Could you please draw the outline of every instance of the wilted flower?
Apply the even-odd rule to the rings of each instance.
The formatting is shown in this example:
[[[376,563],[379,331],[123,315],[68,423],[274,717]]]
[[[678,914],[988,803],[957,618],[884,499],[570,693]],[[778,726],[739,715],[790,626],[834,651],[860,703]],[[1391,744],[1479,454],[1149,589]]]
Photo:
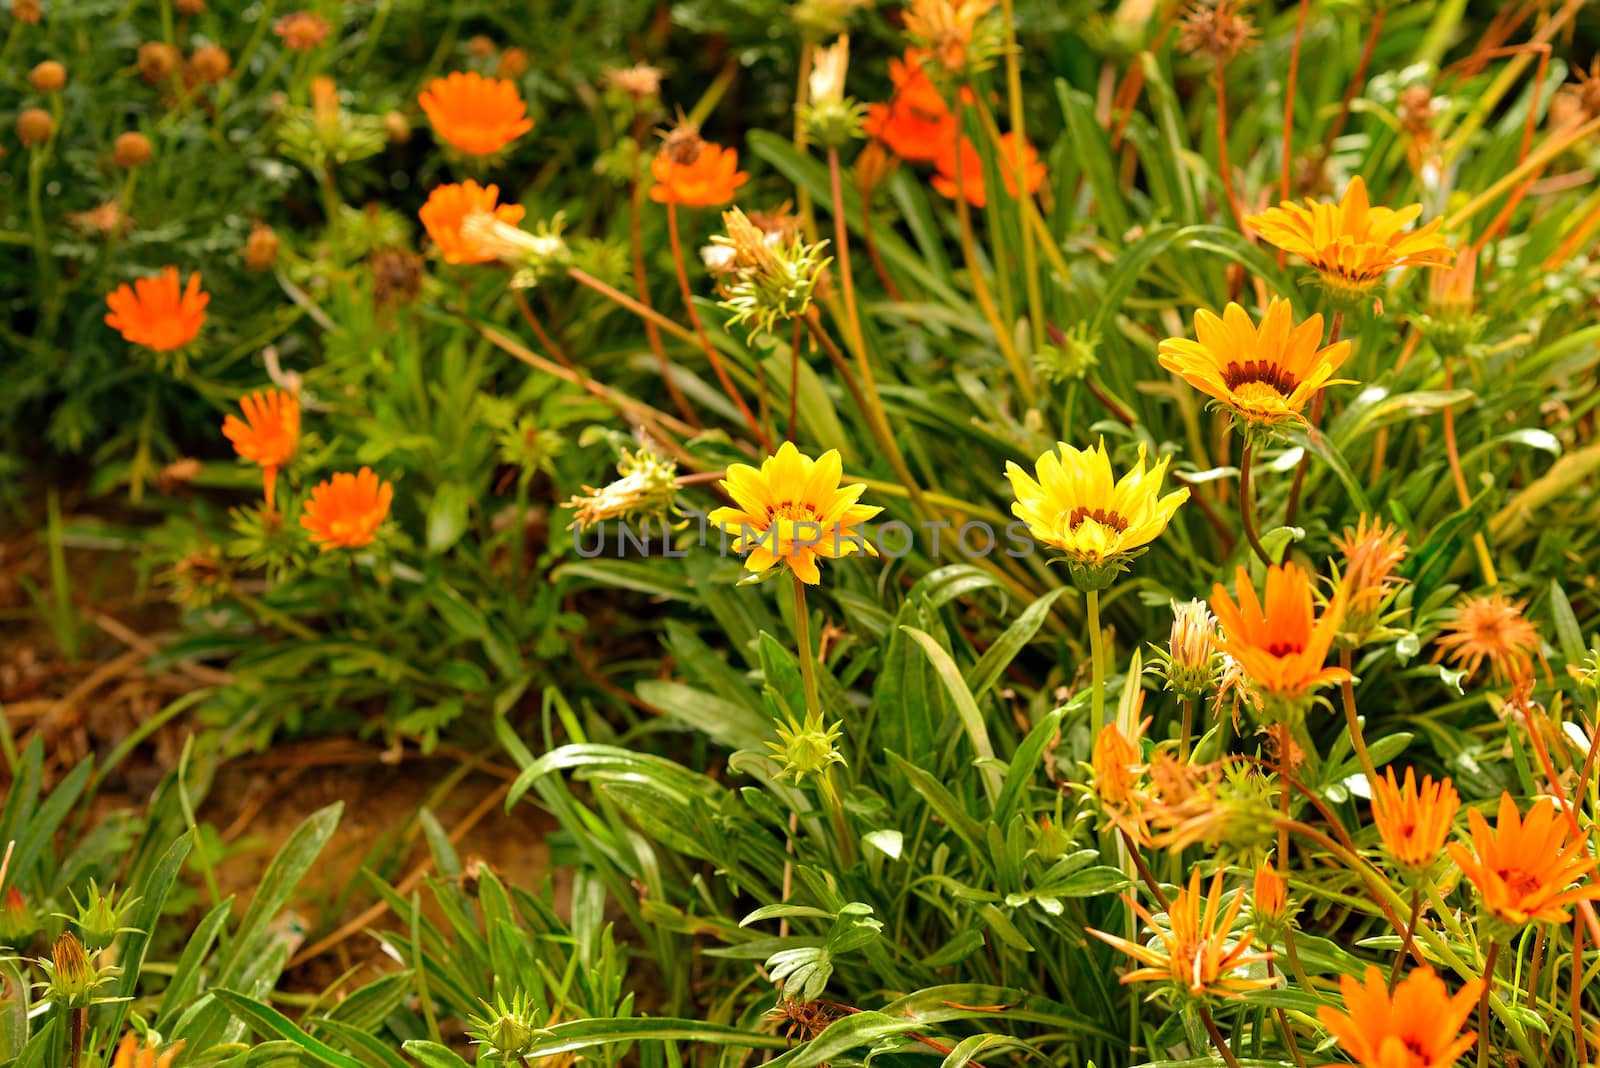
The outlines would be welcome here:
[[[726,234],[712,236],[713,245],[731,250],[732,260],[726,265],[722,306],[733,313],[727,325],[745,324],[751,333],[774,330],[778,323],[805,315],[824,269],[831,260],[821,254],[826,242],[807,244],[797,234],[785,242],[781,231],[765,232],[736,207],[722,213]]]
[[[226,51],[215,45],[203,45],[192,53],[186,71],[196,83],[216,84],[227,78],[231,72],[231,59]]]
[[[533,127],[526,115],[526,107],[515,85],[510,81],[483,77],[475,72],[454,72],[447,77],[433,80],[419,96],[418,102],[438,135],[459,151],[471,156],[493,156]]]
[[[487,210],[467,214],[461,222],[460,235],[464,245],[517,269],[512,285],[521,288],[532,286],[548,272],[565,264],[570,258],[570,251],[560,232],[562,220],[558,215],[554,220],[540,224],[536,232],[530,234]]]
[[[1449,246],[1439,231],[1443,219],[1435,219],[1415,230],[1405,229],[1423,212],[1421,203],[1397,210],[1370,206],[1364,181],[1359,175],[1352,178],[1340,203],[1307,200],[1303,207],[1288,201],[1244,220],[1272,245],[1304,259],[1316,270],[1325,289],[1338,300],[1355,301],[1370,292],[1388,272],[1398,267],[1447,266],[1452,262]]]
[[[1394,989],[1392,997],[1380,968],[1368,965],[1364,984],[1349,975],[1340,975],[1340,985],[1346,1011],[1342,1013],[1328,1006],[1319,1007],[1317,1017],[1333,1034],[1341,1048],[1364,1068],[1452,1068],[1477,1037],[1476,1032],[1460,1032],[1481,994],[1484,980],[1469,980],[1453,998],[1431,968],[1423,967],[1412,971]]]
[[[1245,968],[1271,960],[1271,953],[1249,953],[1253,935],[1247,931],[1234,938],[1233,928],[1244,903],[1244,895],[1237,893],[1224,911],[1222,900],[1223,872],[1215,873],[1208,892],[1203,893],[1199,868],[1192,870],[1187,886],[1179,890],[1168,909],[1166,927],[1159,926],[1152,915],[1135,901],[1129,904],[1159,940],[1157,947],[1129,941],[1092,928],[1087,931],[1145,966],[1122,975],[1122,983],[1151,982],[1164,983],[1177,998],[1231,998],[1279,984],[1276,977],[1252,978],[1239,974]]]
[[[1316,616],[1312,585],[1305,571],[1292,562],[1269,567],[1266,577],[1264,602],[1258,598],[1246,568],[1236,569],[1237,605],[1221,584],[1215,585],[1210,603],[1221,627],[1221,648],[1237,662],[1252,689],[1268,700],[1275,720],[1303,705],[1319,687],[1349,678],[1347,671],[1323,666],[1344,614],[1344,592],[1338,591],[1320,617]]]
[[[996,0],[912,0],[903,15],[906,35],[950,75],[968,74],[981,69],[1000,51],[1000,38],[982,20],[995,6]]]
[[[300,522],[312,540],[323,552],[338,548],[361,548],[371,543],[389,511],[393,495],[392,485],[379,479],[370,468],[363,467],[355,474],[340,472],[314,487],[304,505]]]
[[[1425,775],[1419,787],[1413,768],[1407,768],[1403,785],[1397,783],[1393,767],[1385,768],[1385,776],[1373,782],[1372,814],[1386,851],[1395,863],[1412,875],[1420,875],[1436,860],[1449,836],[1460,803],[1458,795],[1448,776],[1437,782]]]
[[[1446,846],[1452,859],[1477,889],[1481,909],[1500,923],[1515,929],[1535,920],[1553,923],[1570,922],[1564,906],[1600,898],[1600,886],[1592,878],[1598,861],[1588,854],[1588,841],[1582,836],[1569,840],[1569,827],[1548,797],[1539,799],[1523,820],[1509,791],[1502,793],[1494,829],[1475,808],[1467,813],[1473,846],[1452,842]]]
[[[184,347],[196,337],[206,317],[205,309],[211,297],[201,289],[201,275],[197,272],[190,275],[187,285],[181,288],[178,268],[169,265],[157,276],[137,279],[131,287],[125,283],[106,297],[110,311],[105,318],[106,324],[120,332],[125,340],[161,353]]]
[[[1197,340],[1169,337],[1158,345],[1160,364],[1231,411],[1242,428],[1265,430],[1304,421],[1303,410],[1319,391],[1334,383],[1333,374],[1351,353],[1350,343],[1344,340],[1321,348],[1323,321],[1319,313],[1294,326],[1289,301],[1273,298],[1258,328],[1239,304],[1229,303],[1221,317],[1201,308],[1194,317]]]
[[[330,32],[329,23],[319,14],[307,10],[284,15],[274,22],[274,31],[288,48],[299,51],[311,51],[321,44]]]
[[[659,93],[663,72],[657,67],[641,63],[625,68],[615,68],[605,71],[603,78],[606,86],[633,99],[636,105],[655,98]]]
[[[268,389],[247,395],[239,401],[244,419],[229,414],[222,423],[222,433],[233,445],[240,458],[261,465],[263,474],[265,504],[269,511],[274,508],[276,475],[294,456],[298,448],[301,422],[300,404],[297,395],[277,389]]]
[[[408,305],[414,303],[420,293],[426,273],[423,258],[409,248],[386,246],[373,250],[368,260],[372,275],[374,306],[381,309],[396,305]]]
[[[1355,528],[1347,528],[1335,544],[1343,556],[1341,580],[1346,591],[1346,613],[1340,632],[1340,639],[1353,646],[1359,646],[1373,639],[1381,627],[1384,610],[1400,580],[1394,572],[1407,553],[1405,535],[1393,526],[1362,514]]]
[[[1258,32],[1240,4],[1230,0],[1195,0],[1184,14],[1180,24],[1177,46],[1181,51],[1192,54],[1207,53],[1218,63],[1224,64],[1253,44]]]
[[[586,529],[607,520],[624,519],[647,521],[663,517],[670,508],[677,490],[676,464],[644,447],[634,451],[623,450],[617,469],[620,477],[602,488],[584,487],[584,495],[571,498],[562,506],[575,510],[574,519],[568,528]]]
[[[738,171],[738,151],[702,140],[694,127],[682,123],[667,134],[662,149],[651,161],[651,172],[655,183],[650,190],[650,198],[659,203],[705,207],[722,205],[732,200],[737,189],[748,180],[748,173]]]
[[[894,89],[889,102],[868,104],[864,127],[866,133],[881,142],[902,159],[917,162],[933,162],[946,145],[954,143],[957,133],[957,123],[944,98],[923,69],[920,57],[908,53],[904,60],[891,58],[888,63],[888,71]]]
[[[1033,537],[1065,552],[1075,582],[1085,589],[1103,589],[1131,558],[1162,533],[1179,506],[1189,498],[1187,487],[1162,496],[1161,488],[1170,457],[1165,457],[1146,471],[1146,448],[1141,442],[1136,463],[1120,480],[1115,477],[1103,439],[1095,449],[1079,450],[1063,442],[1037,459],[1033,477],[1018,464],[1008,461],[1005,472],[1016,498],[1011,511],[1027,524]]]
[[[859,525],[879,513],[881,508],[857,503],[866,486],[859,484],[841,485],[842,463],[838,450],[829,450],[814,460],[801,453],[792,442],[786,442],[757,469],[745,464],[731,464],[721,485],[737,506],[719,508],[708,514],[709,523],[734,536],[733,550],[746,555],[745,569],[758,575],[782,563],[808,585],[820,582],[818,558],[840,558],[860,551],[876,557],[877,551],[858,530]]]
[[[244,258],[247,269],[256,272],[263,272],[272,268],[276,261],[279,251],[280,242],[274,230],[258,219],[253,225],[244,247]]]
[[[140,45],[137,54],[137,65],[141,76],[147,83],[154,84],[165,81],[170,78],[182,59],[181,53],[175,47],[162,42],[151,41]]]
[[[511,227],[522,220],[526,210],[516,204],[498,205],[499,188],[495,185],[480,186],[474,181],[468,180],[458,184],[446,184],[433,189],[418,216],[446,263],[467,264],[490,262],[497,257],[494,251],[483,247],[463,233],[463,225],[469,216],[486,213]]]
[[[969,138],[963,137],[945,142],[935,158],[936,173],[930,181],[936,191],[951,199],[962,195],[972,207],[981,208],[987,204],[987,191],[982,160]],[[1018,139],[1014,132],[1009,132],[1001,136],[997,165],[1005,187],[1013,198],[1036,193],[1043,184],[1048,172],[1032,145]],[[1018,180],[1019,173],[1021,177],[1020,190]]]
[[[1524,603],[1511,601],[1505,594],[1497,593],[1468,597],[1458,602],[1453,617],[1437,641],[1436,661],[1448,656],[1455,667],[1464,671],[1469,678],[1475,675],[1486,660],[1489,664],[1491,678],[1498,683],[1512,682],[1530,676],[1534,657],[1539,651],[1540,642],[1537,630],[1522,614]]]

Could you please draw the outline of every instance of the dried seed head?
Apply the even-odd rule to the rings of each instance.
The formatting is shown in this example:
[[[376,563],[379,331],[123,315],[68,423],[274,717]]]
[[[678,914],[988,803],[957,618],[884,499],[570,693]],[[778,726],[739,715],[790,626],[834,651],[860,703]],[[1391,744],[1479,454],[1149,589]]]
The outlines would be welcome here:
[[[174,47],[162,42],[151,41],[140,45],[138,52],[137,65],[142,78],[148,83],[155,84],[169,79],[181,61],[181,53]]]
[[[247,269],[256,272],[263,272],[272,268],[276,261],[279,251],[279,238],[271,227],[258,220],[254,224],[245,244],[243,255]]]
[[[394,305],[407,306],[414,303],[419,295],[425,275],[423,258],[410,250],[400,248],[382,248],[371,255],[370,264],[374,277],[373,300],[378,309]]]
[[[118,136],[114,144],[112,159],[117,166],[125,168],[138,167],[148,162],[152,155],[152,145],[145,135],[136,131],[128,131]]]
[[[37,92],[46,94],[58,92],[67,84],[67,69],[59,62],[52,60],[46,60],[36,65],[28,75],[29,82]]]
[[[637,103],[643,103],[656,97],[659,93],[663,73],[659,68],[646,64],[637,64],[631,67],[606,70],[603,76],[604,84],[610,89],[630,97]]]
[[[662,153],[676,165],[685,166],[693,164],[699,157],[704,146],[704,142],[700,135],[698,126],[689,122],[680,115],[678,122],[662,133]]]
[[[570,499],[562,506],[574,510],[574,519],[567,529],[585,530],[603,521],[624,519],[643,523],[666,518],[677,490],[675,463],[643,446],[636,451],[623,450],[617,468],[620,477],[600,489],[586,486],[584,494]]]
[[[1253,44],[1258,32],[1247,14],[1235,0],[1195,0],[1181,21],[1178,48],[1185,53],[1210,55],[1217,63],[1224,64]]]

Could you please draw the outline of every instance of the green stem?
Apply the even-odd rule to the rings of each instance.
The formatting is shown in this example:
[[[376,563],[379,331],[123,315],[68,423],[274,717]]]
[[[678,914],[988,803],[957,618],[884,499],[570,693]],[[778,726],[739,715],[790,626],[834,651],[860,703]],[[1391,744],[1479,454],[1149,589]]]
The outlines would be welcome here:
[[[1246,438],[1242,452],[1240,468],[1240,504],[1241,520],[1245,535],[1253,550],[1264,564],[1270,567],[1273,562],[1261,541],[1256,526],[1251,488],[1253,448],[1250,439]]]
[[[806,602],[805,584],[798,575],[791,573],[797,652],[800,665],[808,715],[821,719],[822,712],[815,661],[810,635],[809,617]]]
[[[1187,763],[1190,755],[1192,735],[1194,703],[1192,699],[1186,698],[1181,701],[1182,719],[1180,742],[1180,759]]]
[[[1207,1032],[1213,1044],[1224,1061],[1231,1068],[1240,1068],[1239,1063],[1225,1039],[1218,1029],[1208,1009],[1203,1005],[1197,1005],[1198,1011]]]
[[[1086,590],[1086,610],[1091,652],[1092,688],[1092,722],[1097,730],[1106,724],[1104,713],[1105,701],[1105,673],[1103,640],[1100,617],[1099,590]]]
[[[1371,796],[1376,797],[1378,777],[1375,766],[1366,747],[1354,699],[1352,680],[1348,676],[1341,685],[1344,712],[1351,741],[1368,781]],[[1351,673],[1353,660],[1351,650],[1343,649],[1340,653],[1340,662],[1347,675]]]
[[[1485,964],[1482,978],[1484,983],[1478,1006],[1478,1068],[1487,1068],[1490,1043],[1488,1035],[1490,998],[1493,989],[1495,970],[1501,946],[1499,941],[1491,942]]]
[[[1422,903],[1420,888],[1413,888],[1410,916],[1403,942],[1393,963],[1387,985],[1391,996],[1397,983],[1403,963],[1410,950],[1420,918]]]

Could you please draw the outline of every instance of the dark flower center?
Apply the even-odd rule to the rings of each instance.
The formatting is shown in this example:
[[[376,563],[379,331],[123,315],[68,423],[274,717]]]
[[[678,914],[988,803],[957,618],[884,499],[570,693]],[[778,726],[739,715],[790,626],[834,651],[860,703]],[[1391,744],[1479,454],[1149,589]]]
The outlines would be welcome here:
[[[1120,533],[1128,528],[1128,520],[1110,509],[1090,509],[1080,505],[1070,513],[1068,520],[1068,529],[1076,531],[1083,522],[1091,520]]]
[[[1242,363],[1230,362],[1222,375],[1228,390],[1237,390],[1240,386],[1255,383],[1268,386],[1283,396],[1291,395],[1297,385],[1296,378],[1285,368],[1269,360],[1252,360]]]
[[[1303,652],[1304,646],[1300,642],[1284,641],[1282,642],[1274,642],[1266,646],[1266,651],[1274,657],[1279,658]]]

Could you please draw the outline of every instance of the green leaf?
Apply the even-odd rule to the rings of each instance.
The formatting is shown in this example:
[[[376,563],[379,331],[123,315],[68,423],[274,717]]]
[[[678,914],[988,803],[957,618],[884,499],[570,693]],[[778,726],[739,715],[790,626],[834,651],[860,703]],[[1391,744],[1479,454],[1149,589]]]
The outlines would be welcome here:
[[[1057,599],[1071,587],[1062,586],[1045,594],[1031,603],[994,643],[985,652],[967,674],[966,682],[974,699],[981,699],[999,679],[1005,670],[1028,643],[1035,637],[1047,618]]]
[[[361,1062],[336,1050],[301,1030],[284,1015],[266,1004],[227,989],[217,989],[212,992],[236,1017],[244,1021],[254,1033],[267,1038],[276,1038],[293,1043],[315,1060],[335,1068],[366,1068]]]
[[[442,552],[452,547],[468,529],[470,504],[473,495],[467,487],[459,483],[445,482],[437,488],[429,505],[426,523],[426,539],[428,549],[432,552]]]
[[[965,730],[978,758],[980,775],[986,792],[992,804],[998,799],[1002,788],[1001,772],[992,764],[995,755],[982,714],[955,664],[946,650],[930,635],[916,628],[904,627],[905,632],[922,647],[953,700]]]

